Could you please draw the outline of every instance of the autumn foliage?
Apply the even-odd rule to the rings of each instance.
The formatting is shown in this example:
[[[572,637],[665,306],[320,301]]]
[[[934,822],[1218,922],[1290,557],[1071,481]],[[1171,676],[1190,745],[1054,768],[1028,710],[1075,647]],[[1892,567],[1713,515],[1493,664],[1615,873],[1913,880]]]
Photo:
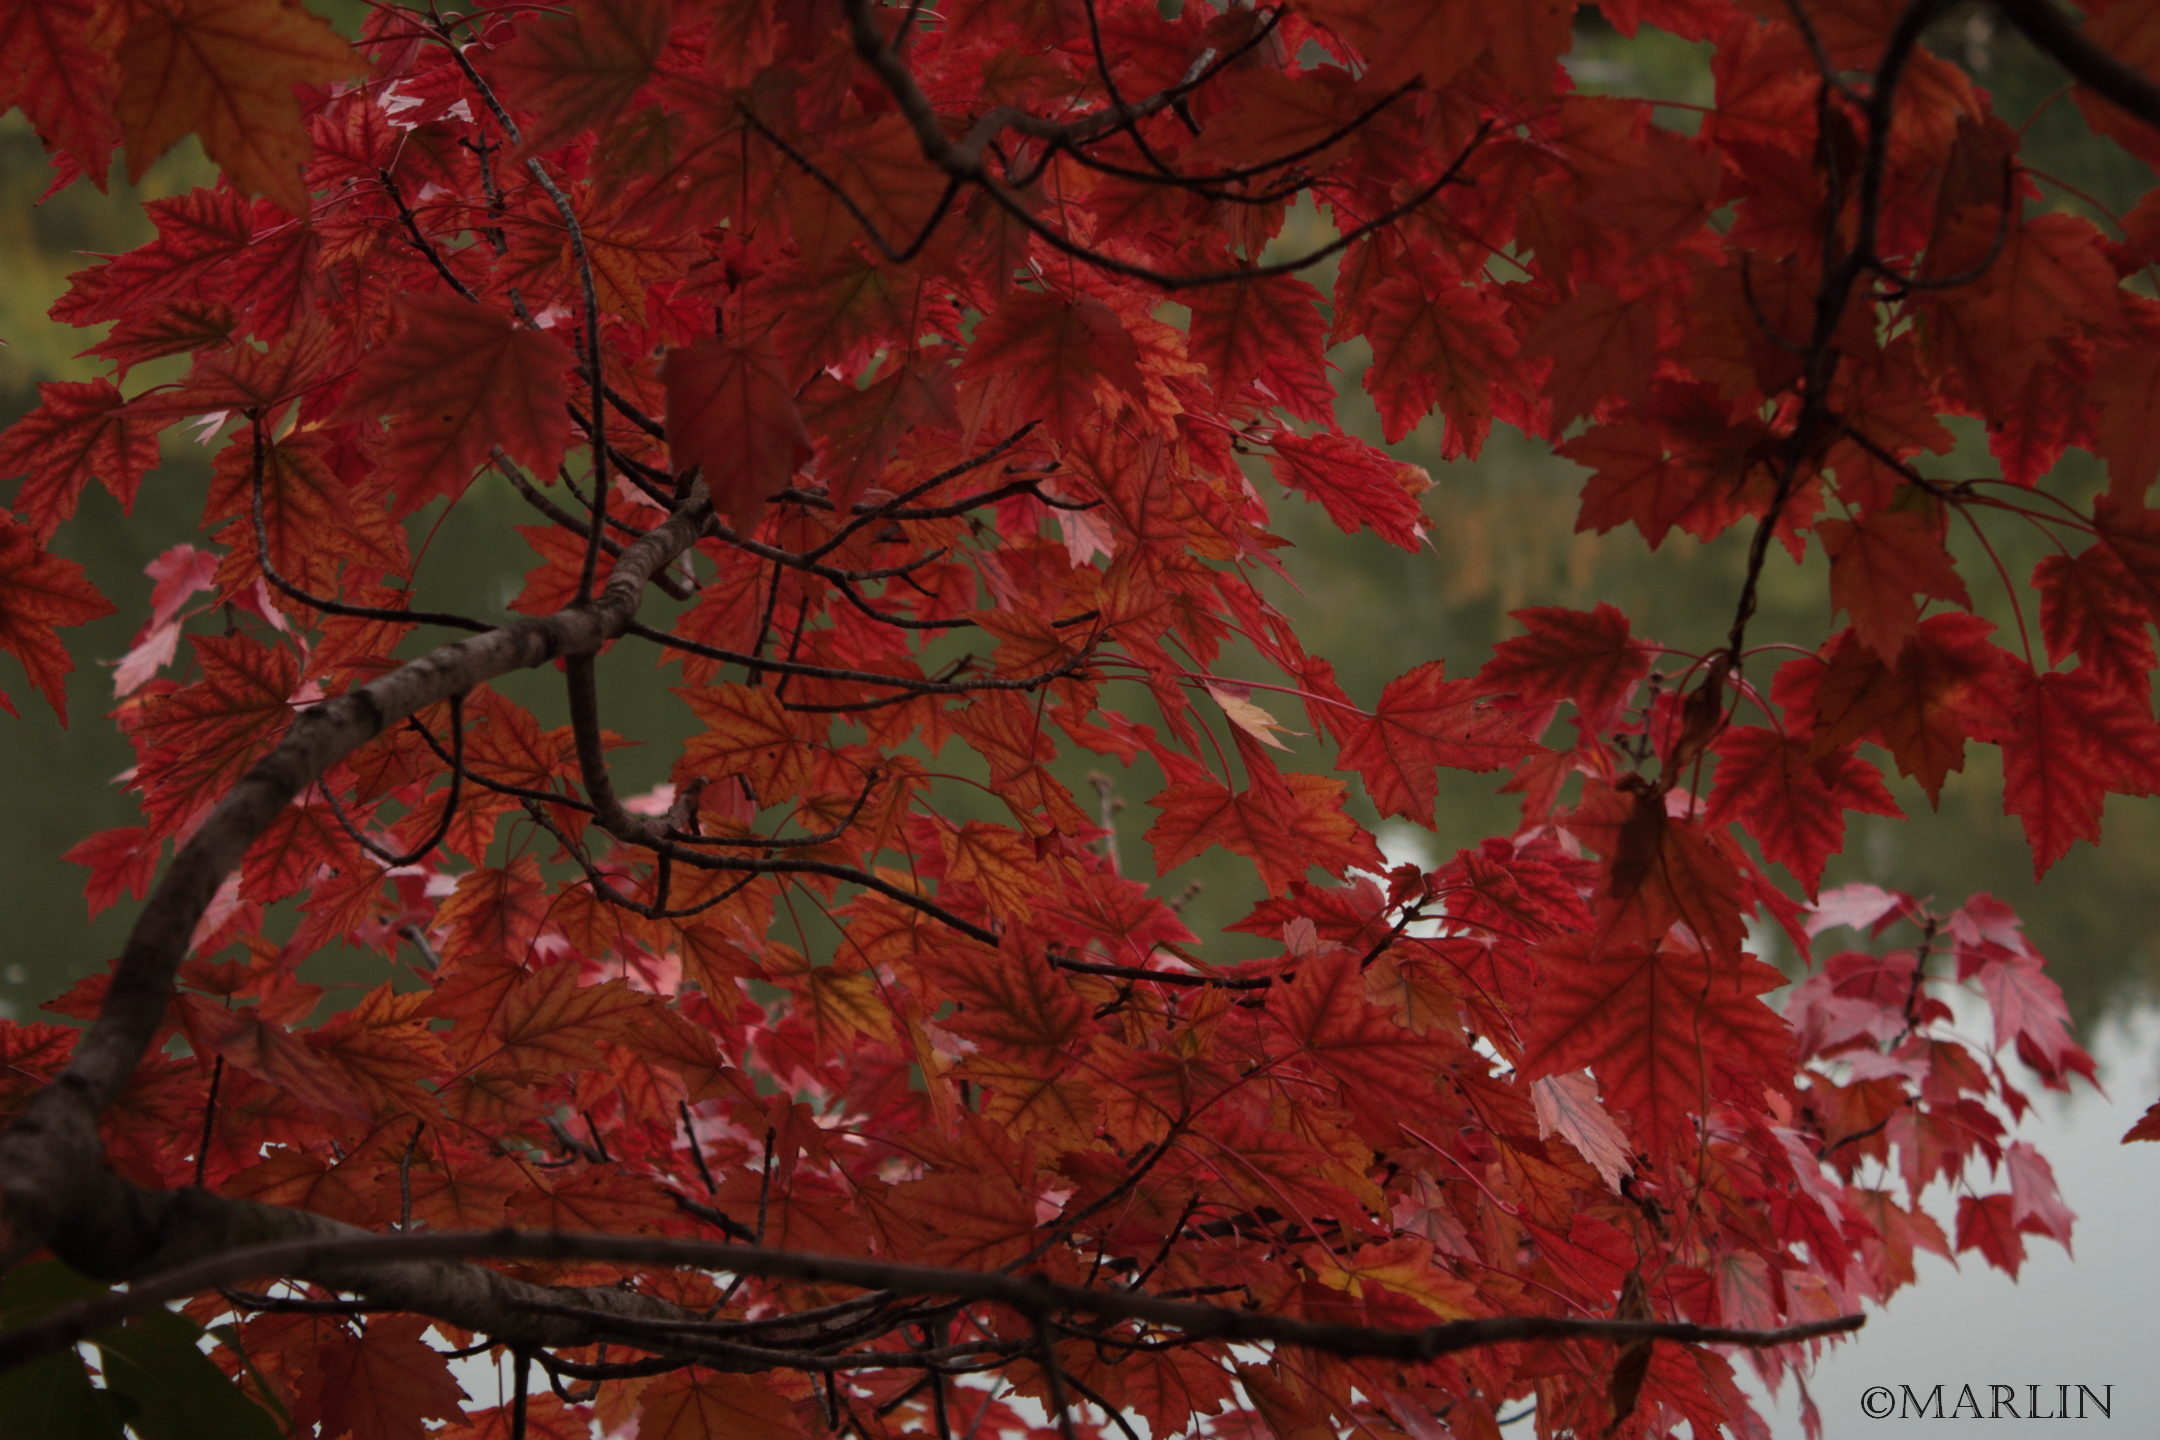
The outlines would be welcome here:
[[[0,90],[45,141],[59,182],[134,176],[191,133],[223,178],[149,205],[155,240],[81,269],[58,305],[111,378],[53,384],[0,438],[0,641],[56,710],[75,663],[62,632],[111,608],[50,542],[93,481],[130,503],[177,426],[215,447],[201,534],[176,538],[116,690],[142,823],[77,845],[91,907],[143,905],[126,954],[1,1035],[0,1235],[137,1292],[116,1302],[37,1258],[15,1272],[0,1356],[117,1435],[143,1354],[246,1403],[233,1431],[381,1440],[624,1432],[654,1440],[987,1434],[1492,1437],[1526,1400],[1541,1436],[1761,1434],[1724,1340],[1776,1380],[1935,1251],[2018,1270],[2028,1240],[2071,1235],[2045,1160],[2008,1133],[2031,1088],[2093,1075],[2040,960],[2006,907],[1820,884],[1854,813],[1934,800],[1989,745],[2040,872],[2100,830],[2105,795],[2160,793],[2151,624],[2159,615],[2160,201],[2111,229],[2044,205],[1985,89],[1926,43],[1932,0],[1607,0],[1599,22],[1710,43],[1716,102],[1705,112],[1579,91],[1562,64],[1581,18],[1572,0],[1310,0],[1269,8],[1143,0],[610,0],[366,11],[350,41],[293,0],[10,0],[0,7]],[[1300,563],[1270,518],[1299,507],[1412,552],[1447,512],[1430,476],[1338,423],[1335,366],[1361,373],[1389,443],[1436,423],[1447,458],[1473,459],[1501,421],[1584,468],[1578,527],[1691,545],[1737,529],[1753,547],[1718,649],[1673,651],[1613,606],[1524,609],[1482,669],[1451,675],[1436,656],[1370,694],[1347,693],[1270,600]],[[2036,1],[1997,7],[2075,81],[2094,128],[2160,162],[2160,11],[2087,0],[2083,28]],[[484,486],[531,502],[523,618],[437,613],[414,558],[423,526]],[[597,653],[612,646],[668,668],[686,735],[658,792],[621,794]],[[1750,635],[1760,576],[1827,556],[1826,628],[1809,651]],[[1220,850],[1249,862],[1253,904],[1224,938],[1181,920],[1177,866]],[[1438,799],[1444,770],[1482,773],[1521,800],[1513,834],[1455,834]],[[373,989],[328,996],[302,962],[350,946],[379,956]],[[1439,865],[1390,864],[1374,816],[1435,829]],[[463,1393],[449,1349],[500,1358],[516,1398]],[[1983,423],[1993,468],[1948,474],[1949,416]],[[2010,525],[2054,542],[2028,578],[1988,562]],[[2070,446],[2106,461],[2102,494],[2047,488]],[[490,683],[537,667],[557,693],[547,720]],[[2038,600],[2009,630],[1978,616],[2008,590]],[[87,1333],[106,1360],[95,1392],[70,1341]]]

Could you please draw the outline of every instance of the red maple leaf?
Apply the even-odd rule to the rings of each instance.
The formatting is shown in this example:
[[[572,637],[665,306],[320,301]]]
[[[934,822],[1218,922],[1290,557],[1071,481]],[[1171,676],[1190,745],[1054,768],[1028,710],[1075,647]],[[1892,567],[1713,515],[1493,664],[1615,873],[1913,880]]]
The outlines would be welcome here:
[[[1445,681],[1443,664],[1432,661],[1387,684],[1373,712],[1349,724],[1339,755],[1340,766],[1359,772],[1375,805],[1385,814],[1399,815],[1433,829],[1438,767],[1482,771],[1506,768],[1537,750],[1506,712],[1481,701],[1478,680]]]
[[[110,55],[124,18],[124,10],[90,0],[58,0],[54,3],[14,5],[0,12],[0,108],[19,105],[44,144],[101,183],[121,133],[113,112],[114,84]]]
[[[1391,443],[1399,441],[1437,404],[1447,422],[1440,451],[1445,459],[1477,457],[1493,418],[1493,378],[1509,373],[1517,342],[1496,296],[1460,281],[1434,258],[1414,249],[1363,297],[1362,329],[1374,346],[1377,359],[1362,381],[1380,411],[1384,434]]]
[[[168,836],[182,830],[203,809],[214,803],[292,720],[291,699],[297,683],[298,661],[289,653],[242,635],[190,637],[204,678],[189,686],[146,698],[131,732],[140,754],[137,777],[145,792],[145,807],[155,833]]]
[[[2040,596],[2040,623],[2051,663],[2059,664],[2073,654],[2108,683],[2133,685],[2155,667],[2154,649],[2148,629],[2149,611],[2112,550],[2097,544],[2076,555],[2061,554],[2044,557],[2035,566],[2032,583]]]
[[[1175,774],[1171,782],[1148,803],[1161,813],[1147,832],[1159,869],[1167,871],[1217,844],[1253,859],[1269,889],[1277,889],[1301,878],[1314,865],[1340,877],[1350,867],[1385,868],[1370,837],[1342,811],[1343,783],[1307,773],[1278,774],[1264,761],[1251,769],[1249,789],[1234,793],[1195,767]],[[1251,765],[1252,747],[1244,747]]]
[[[25,1251],[95,1255],[116,1282],[149,1279],[183,1211],[189,1234],[329,1235],[350,1224],[380,1249],[315,1248],[266,1304],[245,1288],[196,1296],[230,1393],[297,1433],[417,1440],[639,1429],[649,1440],[801,1440],[851,1415],[900,1433],[1074,1432],[1139,1413],[1154,1433],[1492,1432],[1526,1397],[1554,1433],[1753,1433],[1724,1355],[1494,1345],[1396,1364],[1397,1331],[1486,1314],[1614,1314],[1760,1329],[1822,1319],[1827,1295],[1881,1297],[1956,1243],[2009,1267],[2072,1224],[2049,1171],[2008,1129],[2029,1104],[2014,1070],[2062,1088],[2093,1075],[2060,991],[2008,908],[1982,896],[1943,916],[1870,856],[1813,906],[1853,810],[1896,816],[1879,764],[1935,799],[1975,742],[2001,745],[2006,795],[2042,866],[2098,837],[2104,795],[2160,791],[2151,703],[2160,208],[2149,196],[2097,225],[2036,205],[2048,127],[2014,128],[1898,1],[1612,0],[1612,26],[1683,37],[1707,68],[1683,127],[1661,103],[1569,88],[1608,56],[1571,1],[1337,0],[1287,6],[571,1],[462,16],[370,6],[352,41],[289,0],[55,0],[0,7],[0,105],[22,105],[60,178],[100,177],[195,132],[219,174],[146,206],[146,245],[92,259],[52,309],[90,335],[86,378],[51,382],[1,436],[0,639],[57,705],[72,664],[122,651],[117,721],[140,822],[70,851],[95,903],[144,916],[113,973],[77,980],[49,1008],[94,1024],[70,1074],[68,1034],[0,1019],[0,1102],[94,1115],[95,1127],[0,1126],[0,1226]],[[66,635],[106,609],[72,560],[100,548],[76,510],[125,505],[179,420],[221,445],[197,535],[138,536],[156,584],[128,636]],[[1436,863],[1385,855],[1357,817],[1437,822],[1438,770],[1506,771],[1520,817]],[[1470,679],[1475,635],[1316,567],[1368,530],[1452,615],[1496,585],[1517,625]],[[589,1404],[522,1398],[474,1410],[446,1352],[605,1380]],[[2136,70],[2160,70],[2160,31],[2134,4],[2087,6],[2086,38]],[[1743,950],[1757,919],[1803,950],[1846,926],[1776,1013],[1760,997],[1784,979]],[[129,1367],[36,1362],[156,1429]],[[1322,636],[1405,646],[1354,705]],[[1397,448],[1437,409],[1442,458],[1497,457],[1507,493]],[[1657,585],[1606,589],[1592,553],[1656,550]],[[726,1283],[664,1260],[688,1237],[726,1240]],[[684,668],[658,712],[636,702],[639,653]],[[2024,605],[2008,533],[2044,532]],[[2100,128],[2160,156],[2143,120],[2105,111]],[[1665,583],[1695,541],[1721,546],[1686,588]],[[2079,495],[2069,447],[2109,470],[2098,498]],[[1967,540],[2012,593],[1968,589]],[[1952,1004],[1978,990],[1995,1020],[1977,1037]]]
[[[1679,801],[1650,787],[1610,788],[1593,785],[1566,818],[1567,827],[1608,858],[1608,874],[1597,907],[1601,938],[1608,943],[1657,940],[1677,923],[1718,954],[1737,955],[1745,932],[1744,914],[1753,907],[1743,856],[1724,833],[1689,815],[1675,814]]]
[[[1586,733],[1605,731],[1632,696],[1636,687],[1650,672],[1653,649],[1631,637],[1629,619],[1617,608],[1601,602],[1590,613],[1545,606],[1510,613],[1529,633],[1500,642],[1475,679],[1480,691],[1490,695],[1513,695],[1535,707],[1556,707],[1562,700],[1574,703]]]
[[[1649,418],[1624,420],[1595,428],[1561,445],[1558,452],[1595,471],[1585,486],[1577,529],[1605,532],[1632,522],[1655,549],[1675,527],[1703,540],[1711,539],[1763,504],[1764,493],[1752,483],[1765,452],[1768,433],[1753,419],[1732,420],[1723,401],[1705,387],[1686,389],[1668,387],[1657,396]]]
[[[415,1317],[393,1316],[375,1319],[360,1336],[337,1328],[318,1358],[319,1386],[314,1400],[325,1434],[350,1434],[357,1440],[417,1440],[428,1432],[428,1420],[458,1419],[465,1396],[439,1351],[424,1343],[428,1323]]]
[[[12,508],[29,516],[40,539],[49,537],[74,511],[83,487],[94,477],[126,508],[131,507],[143,475],[158,461],[157,426],[126,411],[121,391],[107,380],[87,382],[45,382],[39,386],[40,405],[0,433],[0,474],[25,476]]]
[[[318,237],[308,227],[296,225],[270,201],[250,201],[231,189],[196,189],[145,205],[159,236],[154,242],[73,274],[67,291],[53,307],[54,317],[72,324],[140,321],[145,308],[157,302],[180,299],[226,303],[245,316],[253,332],[267,341],[282,332]]]
[[[664,368],[670,453],[679,467],[698,466],[718,507],[744,534],[754,527],[768,500],[782,489],[813,452],[792,392],[782,376],[772,346],[762,341],[743,344],[714,340],[669,352]]]
[[[310,150],[293,90],[298,84],[324,85],[364,73],[351,49],[326,23],[297,6],[270,0],[179,0],[132,13],[115,55],[120,74],[113,109],[129,151],[129,180],[138,182],[154,162],[185,134],[197,132],[205,150],[243,190],[263,193],[294,214],[308,208],[300,171]]]
[[[1279,482],[1320,502],[1337,525],[1346,529],[1369,528],[1390,542],[1410,551],[1421,547],[1427,523],[1418,498],[1431,482],[1420,468],[1397,461],[1361,441],[1338,435],[1303,437],[1280,431],[1272,440],[1272,471]]]
[[[1566,937],[1538,948],[1541,981],[1520,1068],[1526,1079],[1589,1068],[1598,1077],[1605,1097],[1627,1119],[1637,1140],[1654,1149],[1692,1141],[1694,1119],[1719,1098],[1746,1099],[1750,1088],[1789,1089],[1792,1079],[1790,1034],[1784,1023],[1758,996],[1787,983],[1781,972],[1750,957],[1724,958],[1692,944],[1640,943],[1615,951],[1588,937]]]
[[[45,696],[64,725],[67,717],[66,677],[75,663],[59,638],[56,627],[83,624],[113,612],[114,608],[89,582],[78,563],[44,552],[33,529],[8,522],[0,523],[0,647],[16,657],[31,681]]]
[[[515,112],[526,117],[525,146],[530,151],[546,151],[586,129],[600,130],[620,114],[653,71],[667,34],[665,8],[648,0],[609,0],[546,16],[519,29],[515,37],[492,56],[503,95]]]
[[[571,358],[567,347],[554,336],[516,325],[509,317],[454,296],[410,295],[398,299],[399,335],[366,357],[346,394],[339,416],[352,421],[389,413],[393,421],[382,452],[383,464],[398,478],[394,489],[400,514],[439,494],[456,494],[495,445],[543,476],[551,476],[567,445],[570,425],[565,373]]]
[[[772,1388],[746,1376],[691,1370],[665,1377],[642,1392],[639,1401],[639,1433],[655,1440],[709,1440],[722,1435],[748,1440],[795,1440],[799,1433],[793,1419],[793,1407]]]
[[[134,826],[98,832],[69,849],[62,858],[72,863],[90,866],[93,875],[85,890],[91,916],[95,916],[127,894],[140,901],[146,893],[159,861],[159,848],[149,842],[149,833],[144,827]]]
[[[1100,300],[1042,290],[1015,290],[984,316],[960,369],[963,396],[976,402],[996,433],[1008,433],[1030,423],[1041,424],[1054,439],[1070,440],[1116,406],[1121,396],[1137,400],[1145,392],[1138,344],[1120,317]]]
[[[1753,835],[1766,858],[1788,865],[1810,896],[1814,896],[1826,861],[1844,849],[1845,810],[1902,818],[1903,813],[1884,787],[1879,771],[1857,757],[1849,746],[1818,755],[1810,742],[1760,727],[1733,727],[1714,746],[1719,760],[1706,818],[1712,823],[1739,822]]]
[[[1232,395],[1247,387],[1294,416],[1321,423],[1333,421],[1334,390],[1323,358],[1325,327],[1319,308],[1322,296],[1307,282],[1289,277],[1274,277],[1202,290],[1192,298],[1191,354],[1208,366],[1218,388]]]
[[[1793,662],[1794,685],[1808,691],[1786,702],[1804,717],[1812,731],[1810,753],[1819,757],[1861,738],[1874,740],[1890,751],[1902,773],[1916,778],[1933,803],[1948,774],[1962,769],[1967,738],[1998,740],[2009,734],[2011,701],[2025,668],[2015,658],[1986,639],[1994,627],[1972,615],[1953,613],[1923,619],[1894,664],[1886,664],[1847,631],[1831,646],[1826,664]]]
[[[2079,839],[2097,842],[2105,794],[2146,795],[2160,793],[2160,729],[2143,703],[2099,682],[2082,669],[2031,676],[2016,695],[2013,728],[2004,739],[2005,811],[2019,816],[2031,845],[2036,876],[2041,875]]]
[[[1908,511],[1887,511],[1868,514],[1855,521],[1825,520],[1816,525],[1831,559],[1831,594],[1833,603],[1851,616],[1856,637],[1886,659],[1894,660],[1920,623],[1915,594],[1969,606],[1969,597],[1944,544],[1941,518]]]
[[[1636,400],[1648,393],[1653,373],[1652,362],[1659,345],[1659,319],[1656,307],[1627,299],[1601,284],[1590,282],[1544,314],[1523,340],[1524,354],[1550,358],[1554,370],[1545,387],[1553,405],[1552,421],[1559,426],[1596,411],[1608,396]]]
[[[2025,1258],[2024,1244],[2019,1232],[2011,1195],[1998,1193],[1984,1196],[1961,1196],[1958,1202],[1956,1244],[1958,1252],[1977,1251],[1985,1261],[2015,1278]]]

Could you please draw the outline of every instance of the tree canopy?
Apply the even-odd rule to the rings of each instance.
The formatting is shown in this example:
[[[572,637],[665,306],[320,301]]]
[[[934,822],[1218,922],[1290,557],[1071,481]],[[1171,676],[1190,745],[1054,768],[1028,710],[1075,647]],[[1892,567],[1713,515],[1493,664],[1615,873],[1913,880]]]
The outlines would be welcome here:
[[[354,9],[347,34],[292,0],[10,0],[0,7],[0,99],[29,117],[62,185],[134,178],[193,135],[219,178],[147,204],[155,238],[77,271],[51,318],[87,330],[106,377],[53,383],[0,437],[0,644],[64,719],[70,629],[113,609],[55,541],[93,481],[129,506],[178,432],[214,450],[200,532],[173,538],[115,689],[141,822],[79,843],[89,906],[139,912],[123,954],[0,1033],[0,1401],[60,1436],[526,1437],[1260,1436],[1493,1440],[1529,1401],[1541,1436],[1762,1435],[1730,1347],[1775,1382],[1913,1278],[1916,1252],[1973,1253],[2015,1275],[2029,1239],[2071,1237],[2047,1161],[2010,1132],[2029,1095],[2094,1074],[2041,958],[2001,901],[1822,883],[1848,824],[1960,785],[1970,746],[1994,746],[2038,874],[2100,831],[2105,796],[2160,794],[2151,625],[2160,615],[2160,200],[2103,219],[2057,204],[1980,82],[1933,44],[1936,0],[1323,0],[1268,6],[1169,0],[614,0]],[[1579,530],[1634,529],[1652,550],[1742,536],[1747,560],[1712,649],[1679,649],[1612,604],[1523,608],[1487,664],[1452,676],[1439,657],[1352,694],[1279,608],[1301,565],[1278,517],[1299,507],[1414,554],[1448,521],[1446,488],[1339,418],[1335,368],[1357,368],[1389,445],[1436,424],[1446,459],[1474,461],[1499,421],[1583,467]],[[1987,10],[2059,66],[2095,131],[2160,165],[2160,9],[2002,0]],[[509,616],[438,609],[421,562],[442,512],[490,489],[522,496],[533,563]],[[1662,29],[1710,55],[1712,104],[1585,92],[1564,63],[1586,25]],[[1805,646],[1756,633],[1766,570],[1821,564],[1824,624]],[[665,669],[674,730],[617,735],[602,654]],[[1253,899],[1225,934],[1188,925],[1176,870],[1233,856]],[[1509,834],[1463,834],[1440,799],[1448,770],[1485,775],[1521,805]],[[616,779],[626,743],[668,745],[668,783],[635,795]],[[1383,856],[1377,819],[1432,829],[1440,864]],[[370,987],[333,991],[306,962],[368,952]],[[456,1356],[494,1356],[513,1394],[467,1395]],[[2098,494],[2057,480],[2071,446],[2106,463]],[[2050,549],[2016,574],[1997,541],[2025,527]],[[1993,1018],[1986,1041],[1953,1024],[1958,991]],[[1965,420],[1985,427],[1987,468],[1953,447]]]

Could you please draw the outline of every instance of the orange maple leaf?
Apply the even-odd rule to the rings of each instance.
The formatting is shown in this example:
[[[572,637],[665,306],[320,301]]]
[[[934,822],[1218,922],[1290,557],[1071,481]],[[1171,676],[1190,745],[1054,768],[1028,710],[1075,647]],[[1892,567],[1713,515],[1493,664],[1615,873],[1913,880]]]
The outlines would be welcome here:
[[[346,42],[296,0],[157,0],[132,7],[132,19],[118,48],[119,84],[115,109],[127,145],[129,180],[139,181],[152,163],[188,132],[198,132],[205,150],[243,190],[265,194],[295,215],[306,213],[308,196],[300,175],[311,148],[293,92],[296,84],[326,85],[365,74],[365,68]]]
[[[800,788],[805,776],[804,745],[788,712],[771,688],[726,683],[677,691],[698,716],[702,726],[686,745],[677,773],[685,781],[702,775],[709,783],[744,783],[761,803],[773,803]]]
[[[326,1113],[366,1118],[370,1105],[347,1089],[339,1070],[284,1026],[265,1019],[254,1009],[229,1010],[199,995],[180,995],[177,1017],[198,1053],[216,1053],[306,1105]]]

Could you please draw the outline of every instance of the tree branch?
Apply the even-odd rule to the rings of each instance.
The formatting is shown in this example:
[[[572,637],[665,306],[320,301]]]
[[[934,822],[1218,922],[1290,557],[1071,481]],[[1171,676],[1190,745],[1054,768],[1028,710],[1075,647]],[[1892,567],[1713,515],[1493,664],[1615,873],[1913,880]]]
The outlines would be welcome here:
[[[1184,85],[1131,104],[1114,104],[1070,122],[1053,122],[1006,105],[986,111],[958,143],[947,137],[932,104],[910,70],[878,32],[869,0],[844,0],[855,50],[890,94],[915,133],[925,159],[956,181],[975,184],[1014,220],[1061,253],[1109,273],[1140,280],[1168,291],[1241,283],[1306,270],[1419,209],[1451,185],[1461,182],[1461,171],[1498,127],[1487,119],[1439,175],[1390,208],[1302,255],[1274,263],[1178,275],[1125,261],[1085,245],[1036,218],[1008,184],[995,177],[983,163],[983,149],[1001,132],[1010,128],[1064,150],[1129,128],[1139,119],[1163,109],[1216,71],[1210,67]]]
[[[663,1237],[515,1230],[375,1235],[300,1212],[178,1191],[200,1220],[223,1223],[227,1242],[245,1229],[286,1232],[264,1243],[215,1246],[203,1257],[147,1277],[127,1289],[60,1308],[33,1324],[0,1337],[0,1370],[69,1346],[154,1305],[252,1277],[289,1274],[490,1334],[500,1343],[556,1346],[608,1342],[665,1352],[676,1344],[648,1333],[652,1324],[703,1320],[655,1298],[614,1287],[541,1287],[458,1261],[479,1258],[669,1264],[754,1276],[1004,1305],[1028,1315],[1080,1314],[1177,1331],[1181,1340],[1280,1344],[1337,1355],[1416,1363],[1492,1344],[1560,1339],[1659,1340],[1766,1348],[1857,1330],[1865,1317],[1849,1315],[1769,1330],[1705,1326],[1679,1322],[1536,1316],[1489,1317],[1398,1329],[1330,1323],[1007,1275]],[[590,1314],[560,1314],[567,1297]],[[743,1356],[742,1368],[772,1368]]]
[[[590,655],[624,632],[651,578],[696,541],[710,513],[710,500],[701,484],[674,515],[625,550],[598,596],[549,616],[525,619],[438,648],[365,685],[300,712],[281,740],[237,782],[175,854],[130,932],[98,1017],[80,1040],[65,1070],[31,1100],[0,1141],[0,1261],[11,1264],[75,1218],[103,1163],[95,1118],[125,1086],[163,1022],[176,971],[218,886],[288,803],[341,759],[400,719],[500,675],[563,657]]]
[[[2160,84],[2091,43],[2079,28],[2073,25],[2047,0],[1996,0],[1995,9],[2034,46],[2062,66],[2077,82],[2146,123],[2160,128]]]
[[[1815,298],[1813,330],[1805,348],[1800,409],[1787,438],[1773,493],[1751,537],[1743,583],[1727,639],[1725,673],[1738,673],[1744,660],[1746,631],[1758,605],[1760,579],[1779,520],[1801,483],[1814,443],[1829,418],[1829,389],[1841,356],[1835,340],[1857,281],[1876,263],[1875,247],[1897,94],[1907,66],[1926,29],[1942,9],[1946,0],[1910,0],[1886,43],[1866,102],[1867,136],[1851,244],[1832,265],[1825,247],[1826,269]],[[1843,207],[1835,202],[1825,209],[1834,218]]]

